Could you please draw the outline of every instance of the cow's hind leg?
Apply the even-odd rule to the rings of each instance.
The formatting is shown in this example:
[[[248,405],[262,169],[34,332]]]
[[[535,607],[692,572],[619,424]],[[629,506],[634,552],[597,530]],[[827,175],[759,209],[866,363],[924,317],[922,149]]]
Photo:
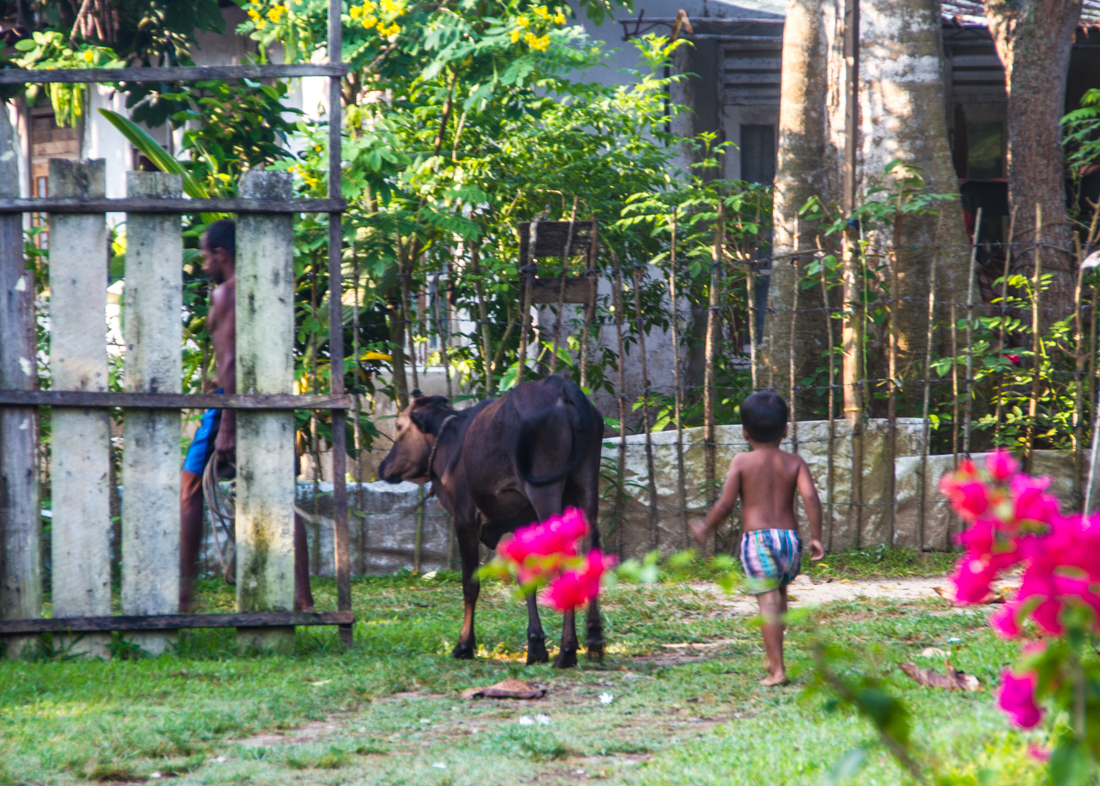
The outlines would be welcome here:
[[[451,653],[455,659],[472,659],[476,650],[475,630],[474,626],[475,610],[481,584],[473,577],[479,562],[479,541],[476,526],[459,526],[456,519],[456,534],[458,539],[462,570],[462,581],[464,604],[464,618],[458,642]]]
[[[588,550],[601,548],[600,533],[598,529],[598,506],[599,502],[598,477],[599,453],[590,460],[588,475],[590,479],[582,493],[583,506],[590,523],[590,534],[586,546]],[[605,642],[602,618],[597,599],[593,599],[588,606],[586,624],[586,643],[587,655],[590,660],[602,661],[605,651]]]
[[[526,598],[528,611],[527,652],[526,664],[529,665],[549,662],[549,655],[546,645],[546,636],[540,620],[537,604],[536,593],[532,593]]]
[[[535,487],[527,486],[526,493],[535,510],[537,521],[543,521],[563,512],[563,503],[564,483],[557,483],[545,486]],[[571,668],[577,665],[578,641],[575,626],[575,616],[573,612],[567,612],[563,617],[561,648],[553,663],[555,668]],[[534,607],[533,599],[528,601],[530,611]],[[534,662],[529,651],[528,663]],[[537,609],[530,613],[537,619]],[[529,627],[529,645],[531,632]]]

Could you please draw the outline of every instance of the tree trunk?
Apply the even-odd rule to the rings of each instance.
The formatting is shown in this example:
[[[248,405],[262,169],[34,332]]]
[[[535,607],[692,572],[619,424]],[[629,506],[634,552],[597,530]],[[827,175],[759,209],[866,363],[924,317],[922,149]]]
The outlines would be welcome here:
[[[1061,127],[1071,47],[1082,9],[1081,0],[985,0],[987,22],[1005,70],[1007,98],[1008,178],[1011,209],[1019,216],[1015,241],[1033,242],[1036,206],[1042,206],[1044,248],[1041,265],[1053,278],[1048,294],[1043,298],[1052,306],[1043,312],[1041,324],[1044,328],[1072,312],[1075,280],[1072,234],[1066,208]],[[1034,255],[1019,247],[1012,256],[1026,273],[1034,269]]]
[[[862,182],[866,184],[883,174],[890,162],[901,162],[887,182],[914,172],[922,176],[926,193],[957,194],[958,186],[948,142],[942,68],[944,62],[939,1],[935,0],[863,0],[861,39],[861,75]],[[928,332],[926,306],[931,267],[936,265],[938,285],[937,300],[947,308],[949,303],[964,303],[968,260],[967,243],[960,200],[939,201],[936,215],[905,215],[893,239],[896,256],[896,283],[894,313],[896,321],[897,370],[902,379],[921,378]],[[920,385],[905,385],[902,392],[912,411],[921,397]],[[866,370],[871,376],[881,378],[887,373],[884,367]]]
[[[778,159],[773,210],[774,251],[762,343],[762,383],[786,397],[790,386],[791,352],[791,310],[799,283],[799,269],[804,271],[817,247],[818,230],[799,215],[800,210],[813,195],[827,201],[824,163],[827,80],[827,55],[822,0],[793,0],[788,6],[784,29]],[[797,316],[794,353],[796,383],[824,363],[827,314],[822,311],[822,292],[816,287],[800,292],[800,312]]]

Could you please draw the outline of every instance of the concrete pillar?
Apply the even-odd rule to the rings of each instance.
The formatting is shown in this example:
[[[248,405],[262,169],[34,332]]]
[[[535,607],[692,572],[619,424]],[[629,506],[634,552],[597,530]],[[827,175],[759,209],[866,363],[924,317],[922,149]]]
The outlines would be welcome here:
[[[179,410],[125,409],[122,478],[122,610],[125,615],[178,614],[180,525],[179,515],[181,414]],[[132,213],[127,215],[127,244],[125,306],[125,356],[124,389],[128,392],[182,393],[182,234],[180,216]],[[174,173],[128,172],[127,183],[129,197],[179,197],[182,192],[182,177]],[[151,654],[158,655],[178,636],[173,632],[133,633],[132,640]]]
[[[53,407],[51,415],[52,533],[52,600],[54,617],[106,616],[111,614],[109,543],[110,526],[108,410]],[[108,239],[104,214],[74,215],[50,215],[50,365],[53,390],[106,391],[109,384],[106,345],[106,290],[108,275]],[[48,163],[52,196],[102,198],[105,190],[105,162],[101,159],[78,162],[54,159]],[[107,658],[109,634],[87,634],[73,645],[72,651]]]
[[[38,435],[38,408],[0,408],[0,619],[24,619],[42,617],[41,578],[41,526],[39,510],[37,467]],[[0,337],[0,389],[31,390],[37,388],[35,329],[33,305],[35,290],[32,272],[27,271],[24,256],[21,214],[0,214]],[[20,197],[17,142],[6,107],[0,105],[0,197]],[[0,642],[0,656],[7,644],[7,657],[18,657],[30,642],[29,637],[12,637]]]
[[[265,412],[239,411],[237,418],[237,448],[238,482],[236,506],[237,557],[237,599],[239,612],[294,610],[294,550],[293,537],[295,493],[294,462],[294,419],[291,411]],[[294,321],[293,216],[289,214],[242,215],[238,221],[236,270],[237,392],[243,394],[292,394]],[[280,172],[250,171],[241,179],[241,198],[281,200],[293,198],[291,175]],[[242,647],[290,652],[294,648],[294,628],[238,629],[238,643]]]

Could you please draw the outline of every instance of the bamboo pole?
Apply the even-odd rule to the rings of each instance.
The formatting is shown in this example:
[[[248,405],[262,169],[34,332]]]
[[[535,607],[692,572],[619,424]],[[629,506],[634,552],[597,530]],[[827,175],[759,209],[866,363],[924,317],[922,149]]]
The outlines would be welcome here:
[[[669,284],[671,304],[671,318],[670,327],[673,357],[674,395],[674,417],[676,434],[677,484],[678,506],[685,546],[690,548],[691,538],[687,515],[683,442],[682,409],[683,390],[680,363],[680,342],[678,329],[679,313],[676,283],[677,269],[677,258],[678,207],[674,207],[672,216]]]
[[[356,512],[359,519],[359,556],[358,565],[360,576],[367,573],[367,520],[364,512],[363,495],[363,473],[362,416],[362,397],[359,390],[360,378],[362,372],[360,354],[360,270],[358,252],[358,244],[352,241],[353,291],[352,340],[356,387],[353,400],[353,416],[354,420],[353,441],[356,454],[356,479],[357,483],[356,504]]]
[[[889,424],[886,446],[886,472],[887,528],[890,546],[897,547],[897,505],[896,482],[897,432],[897,406],[899,371],[897,366],[898,344],[897,314],[898,307],[897,259],[895,254],[889,256],[888,282],[889,318],[888,349],[888,370],[889,382],[888,386],[887,417]]]
[[[799,446],[798,433],[797,392],[795,350],[799,292],[801,288],[799,268],[799,257],[795,256],[792,261],[795,271],[790,323],[789,352],[789,396],[791,427],[791,451],[797,455]],[[796,234],[794,248],[799,249],[799,242]]]
[[[1007,289],[1015,234],[1016,211],[1018,207],[1014,206],[1010,217],[1009,233],[1002,279],[1000,311],[1000,319],[998,329],[998,348],[1003,357],[1005,351],[1005,323],[1008,318],[1007,307]],[[999,445],[999,439],[1004,388],[1003,376],[998,374],[998,392],[995,404],[994,439],[994,445]]]
[[[640,304],[640,293],[642,281],[640,265],[635,264],[633,268],[635,318],[643,381],[642,411],[647,465],[648,485],[650,499],[649,509],[651,549],[659,549],[660,535],[658,521],[658,506],[651,426],[649,418],[649,401],[650,385],[646,352],[645,333]],[[624,362],[620,357],[620,366]]]
[[[470,256],[478,307],[479,325],[482,347],[483,371],[485,394],[489,395],[492,390],[492,375],[494,370],[492,361],[491,336],[484,290],[484,284],[480,262],[480,249],[476,243],[471,246]]]
[[[526,264],[522,265],[520,271],[522,276],[523,286],[521,298],[521,328],[519,353],[516,378],[516,386],[523,382],[524,375],[526,368],[528,344],[528,335],[531,319],[531,304],[533,281],[536,265],[535,254],[539,221],[535,220],[531,222],[527,253],[522,259]]]
[[[863,313],[861,301],[862,284],[856,259],[857,231],[849,226],[845,234],[843,252],[844,297],[846,312],[843,330],[843,342],[844,350],[842,368],[844,391],[844,413],[850,428],[851,450],[851,470],[848,521],[849,528],[854,529],[854,540],[856,548],[860,548],[862,536],[862,477],[863,355]]]
[[[723,202],[718,202],[718,214],[712,251],[712,263],[709,290],[707,320],[706,325],[704,387],[704,439],[706,496],[708,508],[716,498],[715,487],[716,468],[715,421],[715,360],[717,352],[718,335],[720,266],[724,255],[723,245],[725,215]]]
[[[963,452],[966,457],[970,457],[972,408],[973,360],[972,340],[973,330],[972,326],[974,302],[974,286],[978,241],[982,220],[982,208],[977,209],[974,239],[969,259],[966,311],[965,339],[966,343],[966,367],[965,390],[963,425]]]
[[[321,478],[318,411],[313,409],[310,413],[310,442],[312,465],[312,512],[310,527],[313,531],[315,545],[320,543],[319,486]],[[315,395],[319,394],[317,348],[317,333],[315,329],[310,333],[310,351],[309,388],[311,393]],[[317,268],[318,260],[316,251],[312,254],[310,270],[310,314],[313,325],[318,325],[317,310],[318,291],[317,286]],[[310,555],[310,570],[315,575],[320,572],[320,548],[315,547]]]
[[[1042,243],[1042,212],[1041,205],[1036,204],[1035,247],[1035,263],[1032,286],[1032,382],[1029,401],[1025,469],[1029,474],[1033,471],[1034,442],[1038,415],[1038,398],[1040,387],[1041,357],[1040,316],[1041,304],[1041,287],[1042,265],[1041,247]]]
[[[559,289],[559,293],[554,330],[553,349],[550,364],[550,373],[555,374],[557,369],[564,305],[564,301],[569,260],[573,244],[578,201],[575,196],[572,208],[567,238],[562,257],[562,268]]]
[[[584,391],[588,389],[589,341],[591,326],[594,320],[597,301],[598,287],[596,270],[598,243],[598,226],[595,213],[591,220],[591,234],[590,245],[586,259],[586,277],[589,283],[589,298],[585,306],[580,345],[580,385]]]
[[[622,298],[622,281],[620,268],[614,250],[609,247],[613,268],[613,303],[615,318],[618,356],[617,354],[618,382],[617,399],[618,403],[619,423],[618,482],[615,507],[615,523],[618,545],[618,550],[621,554],[624,544],[624,531],[622,515],[625,500],[626,416],[624,347],[623,328],[623,320],[624,312]]]
[[[959,390],[958,365],[957,316],[955,303],[950,304],[950,330],[952,361],[952,439],[953,467],[957,469],[959,461]]]
[[[932,351],[935,321],[935,287],[936,271],[934,258],[930,272],[926,345],[926,354],[923,373],[924,381],[922,412],[922,433],[920,484],[920,514],[918,522],[918,551],[925,550],[925,530],[927,507],[927,471],[930,446],[930,415],[931,369]]]
[[[828,527],[826,546],[828,550],[832,551],[835,505],[834,496],[834,467],[835,417],[835,354],[832,313],[830,305],[825,257],[818,237],[817,242],[820,265],[820,281],[822,293],[822,300],[826,313],[826,321],[829,382],[827,400],[828,439],[827,460],[827,475],[826,479]]]
[[[1073,497],[1076,505],[1078,501],[1083,499],[1082,489],[1083,459],[1082,447],[1083,427],[1083,398],[1085,355],[1083,335],[1082,300],[1083,279],[1086,269],[1079,267],[1084,257],[1079,235],[1075,235],[1079,269],[1075,288],[1074,301],[1075,348],[1075,371],[1073,455],[1074,459],[1073,488]]]
[[[419,388],[415,350],[414,321],[411,314],[410,291],[409,281],[412,276],[408,273],[404,273],[401,280],[404,313],[407,329],[410,363],[412,370],[413,386],[415,390]],[[417,491],[417,503],[414,536],[413,567],[413,573],[417,575],[420,571],[421,562],[425,496],[424,484],[418,484]],[[409,254],[410,260],[415,259],[415,255]],[[412,267],[411,260],[409,266],[410,273]]]
[[[755,300],[756,294],[756,272],[752,261],[748,260],[745,267],[746,272],[747,299],[749,322],[751,383],[754,392],[758,389],[757,364],[757,339],[756,306]]]

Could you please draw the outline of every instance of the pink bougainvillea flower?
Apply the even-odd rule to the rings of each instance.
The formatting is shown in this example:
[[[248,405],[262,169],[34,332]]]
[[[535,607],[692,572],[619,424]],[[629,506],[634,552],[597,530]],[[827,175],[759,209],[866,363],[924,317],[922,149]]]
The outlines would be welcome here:
[[[961,480],[956,476],[945,476],[940,485],[941,490],[949,499],[953,508],[963,518],[969,521],[973,521],[987,511],[989,507],[989,497],[985,484],[978,480],[965,479]]]
[[[1004,357],[1014,365],[1019,365],[1021,361],[1020,356],[1015,354],[1009,354]]]
[[[992,478],[999,482],[1005,482],[1018,473],[1020,465],[1007,450],[999,449],[991,453],[986,460],[986,468]]]
[[[959,561],[951,580],[955,586],[955,598],[958,603],[974,604],[982,602],[990,593],[990,586],[998,572],[981,559],[965,557]]]
[[[1028,752],[1028,756],[1037,761],[1041,762],[1045,762],[1049,761],[1051,754],[1051,750],[1033,743],[1029,745]]]
[[[585,556],[584,564],[580,567],[563,573],[551,582],[545,596],[546,602],[558,611],[566,612],[585,605],[598,596],[602,575],[614,565],[616,560],[613,556],[605,555],[598,549],[594,549]]]
[[[1015,515],[1017,519],[1034,521],[1044,523],[1049,523],[1059,515],[1060,506],[1057,497],[1044,493],[1051,481],[1049,477],[1032,477],[1025,474],[1018,474],[1011,479],[1011,491],[1015,506]]]
[[[993,614],[989,619],[990,625],[998,636],[1003,639],[1011,639],[1017,637],[1021,632],[1018,616],[1018,606],[1015,604],[1006,604],[1001,610]]]
[[[1035,727],[1042,719],[1044,712],[1035,702],[1034,692],[1037,684],[1037,675],[1033,672],[1018,675],[1006,670],[1002,676],[1002,684],[998,700],[999,707],[1010,717],[1013,723],[1022,728],[1029,729]]]
[[[588,533],[588,524],[583,512],[575,508],[569,508],[563,515],[550,517],[546,521],[517,529],[514,534],[502,540],[497,548],[498,555],[513,565],[518,579],[523,584],[548,580],[557,575],[579,556],[581,542]]]

